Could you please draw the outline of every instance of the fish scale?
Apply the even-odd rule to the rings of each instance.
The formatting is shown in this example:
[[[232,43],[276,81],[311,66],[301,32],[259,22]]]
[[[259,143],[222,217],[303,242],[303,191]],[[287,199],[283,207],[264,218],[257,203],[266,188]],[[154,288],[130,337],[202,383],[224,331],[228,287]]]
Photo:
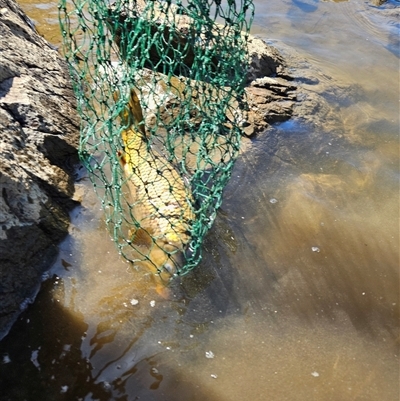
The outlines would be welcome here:
[[[244,88],[248,80],[254,78],[254,66],[260,54],[253,51],[249,54],[247,42],[254,13],[253,0],[230,1],[210,0],[171,1],[121,0],[59,0],[60,24],[63,40],[63,49],[70,71],[82,124],[79,153],[99,194],[106,216],[107,226],[120,254],[137,266],[145,264],[161,275],[161,270],[169,272],[167,264],[176,266],[173,275],[184,275],[199,265],[202,258],[204,240],[214,222],[223,197],[223,191],[231,176],[234,164],[239,154],[242,131],[251,123]],[[165,258],[166,262],[151,263],[156,250]],[[128,96],[132,87],[140,98],[140,104]],[[117,130],[115,118],[119,115],[122,119]],[[116,90],[118,94],[116,101],[110,99]],[[144,122],[140,105],[146,113]],[[120,137],[123,130],[125,142]]]
[[[183,251],[185,246],[189,242],[191,225],[194,219],[194,214],[191,204],[193,200],[190,191],[173,165],[157,152],[149,149],[148,142],[143,126],[140,126],[138,131],[132,124],[128,129],[123,130],[121,134],[125,148],[121,160],[133,202],[133,215],[142,228],[152,235],[158,246],[167,252],[178,250]],[[143,121],[139,100],[134,90],[131,90],[131,97],[129,101],[129,110],[135,121],[139,122]],[[121,116],[125,121],[129,115],[125,110]]]

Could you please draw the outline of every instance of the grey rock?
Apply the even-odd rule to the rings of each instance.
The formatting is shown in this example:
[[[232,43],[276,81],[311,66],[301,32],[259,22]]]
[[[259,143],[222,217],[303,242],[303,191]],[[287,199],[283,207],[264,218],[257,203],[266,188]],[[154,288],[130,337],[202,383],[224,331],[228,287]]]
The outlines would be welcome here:
[[[243,117],[246,122],[242,128],[245,135],[249,137],[255,134],[260,134],[267,130],[270,124],[286,121],[292,117],[294,108],[297,101],[297,86],[294,82],[288,71],[286,63],[279,51],[262,40],[254,37],[250,35],[248,43],[249,49],[249,59],[248,82],[245,89],[248,108]]]
[[[250,83],[260,78],[280,76],[285,77],[290,79],[290,74],[288,73],[286,64],[284,59],[277,49],[269,45],[261,39],[251,35],[249,35],[248,42],[249,68],[247,74],[247,81]]]
[[[72,164],[77,163],[77,152],[79,125],[75,108],[75,101],[66,65],[59,54],[36,32],[32,23],[13,0],[0,0],[0,228],[0,338],[5,335],[9,327],[21,310],[35,295],[39,287],[43,273],[49,268],[57,253],[57,245],[68,232],[69,218],[68,212],[76,204],[72,199],[74,191]]]

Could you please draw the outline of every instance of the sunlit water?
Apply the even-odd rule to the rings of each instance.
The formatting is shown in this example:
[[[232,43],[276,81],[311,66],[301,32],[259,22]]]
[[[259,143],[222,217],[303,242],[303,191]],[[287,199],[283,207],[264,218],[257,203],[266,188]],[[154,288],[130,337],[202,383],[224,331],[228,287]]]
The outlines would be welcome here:
[[[149,277],[120,259],[105,230],[100,207],[85,179],[77,185],[84,203],[72,213],[71,235],[62,244],[59,258],[35,303],[24,313],[8,336],[0,344],[0,400],[256,400],[336,400],[395,401],[399,399],[399,144],[398,17],[390,10],[399,6],[395,0],[379,8],[360,0],[343,2],[256,0],[255,32],[298,61],[292,73],[299,78],[311,70],[321,84],[307,89],[329,88],[322,93],[329,106],[324,120],[294,119],[245,144],[224,197],[223,206],[204,246],[204,262],[191,274],[173,284],[171,301],[159,297]],[[57,44],[56,4],[27,1],[24,8],[49,40]]]

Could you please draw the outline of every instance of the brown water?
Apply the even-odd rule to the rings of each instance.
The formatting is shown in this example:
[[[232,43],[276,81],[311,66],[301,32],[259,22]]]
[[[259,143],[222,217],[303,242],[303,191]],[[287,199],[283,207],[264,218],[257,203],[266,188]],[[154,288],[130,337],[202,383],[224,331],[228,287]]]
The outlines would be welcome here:
[[[60,256],[35,303],[26,310],[8,336],[0,344],[0,400],[250,400],[254,401],[275,400],[395,401],[399,399],[399,53],[399,18],[391,10],[400,6],[394,1],[377,8],[362,0],[342,2],[258,0],[253,32],[274,43],[280,50],[296,59],[295,77],[312,75],[319,82],[316,86],[304,79],[304,88],[317,92],[326,100],[324,118],[318,119],[319,113],[278,125],[267,134],[243,143],[245,150],[237,163],[216,222],[205,243],[204,261],[193,273],[174,283],[172,301],[158,297],[148,276],[133,269],[119,257],[104,228],[99,205],[85,179],[78,185],[84,205],[73,212],[71,234],[61,246]],[[47,38],[57,44],[56,3],[25,1],[24,8]]]

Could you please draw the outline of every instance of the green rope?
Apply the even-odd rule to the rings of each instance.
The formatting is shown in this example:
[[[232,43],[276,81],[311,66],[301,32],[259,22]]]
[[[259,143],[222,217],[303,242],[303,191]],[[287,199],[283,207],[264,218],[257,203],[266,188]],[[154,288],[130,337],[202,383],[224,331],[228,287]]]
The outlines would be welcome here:
[[[145,265],[166,280],[177,274],[185,274],[200,263],[202,241],[212,225],[222,201],[223,190],[228,181],[239,151],[241,134],[241,112],[244,107],[244,89],[247,67],[246,40],[253,14],[252,0],[233,1],[210,0],[170,1],[118,0],[111,5],[105,0],[61,0],[59,7],[64,46],[64,53],[69,66],[82,122],[79,152],[103,206],[107,226],[121,254],[133,263]]]

